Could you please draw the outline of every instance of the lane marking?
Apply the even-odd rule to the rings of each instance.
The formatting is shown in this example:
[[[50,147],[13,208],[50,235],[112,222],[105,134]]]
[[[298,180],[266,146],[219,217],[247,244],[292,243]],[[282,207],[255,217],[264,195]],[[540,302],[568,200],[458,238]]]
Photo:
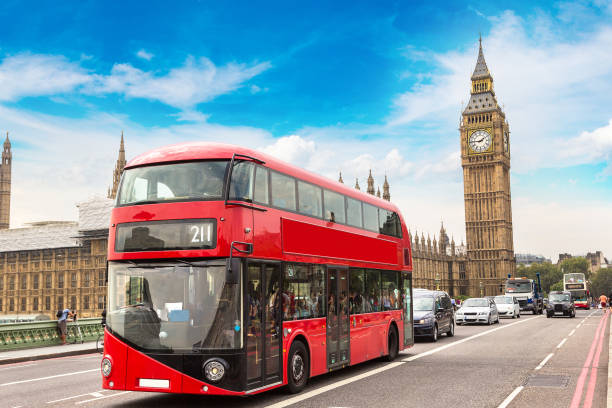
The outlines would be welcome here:
[[[593,400],[595,388],[597,381],[597,372],[602,349],[605,330],[608,318],[608,314],[606,314],[604,318],[604,322],[597,349],[594,359],[594,362],[591,369],[591,373],[583,407],[586,408],[591,408]]]
[[[570,337],[575,333],[576,329],[574,329],[569,333],[568,337]]]
[[[604,322],[603,316],[596,331],[593,341],[586,359],[582,370],[577,382],[576,388],[571,402],[570,408],[578,408],[580,404],[583,389],[587,373],[593,357],[594,356],[595,348],[601,332],[602,325]]]
[[[425,356],[428,356],[471,340],[494,332],[509,327],[543,317],[544,316],[538,316],[505,325],[479,333],[458,341],[421,353],[410,357],[401,361],[409,362]]]
[[[544,316],[535,316],[530,318],[501,326],[466,338],[410,357],[397,362],[393,362],[368,372],[353,376],[316,389],[265,407],[266,408],[283,408],[311,398],[326,392],[377,374],[402,365],[406,362],[413,361],[423,356],[427,356],[465,342],[508,327],[538,319]]]
[[[47,404],[51,404],[54,403],[68,400],[84,396],[91,395],[94,393],[92,392],[93,393],[88,393],[76,395],[59,399],[51,401],[46,402]]]
[[[17,368],[33,366],[37,364],[35,363],[30,363],[32,364],[27,364],[16,366],[1,368],[0,367],[0,371],[8,370]]]
[[[101,369],[98,368],[94,369],[81,371],[62,374],[51,376],[44,377],[25,380],[11,382],[0,384],[0,387],[8,386],[13,385],[31,382],[47,380],[48,379],[58,378],[62,377],[75,375],[88,373],[93,372],[97,372]]]
[[[132,391],[124,391],[114,394],[106,395],[101,397],[85,400],[76,402],[75,405],[83,404],[86,403],[99,400],[102,399],[114,397],[129,393]]]
[[[88,394],[95,397],[102,397],[103,395],[102,393],[98,392],[95,392]]]
[[[545,357],[535,369],[535,370],[539,370],[547,363],[549,359],[553,357],[554,353],[551,353]]]
[[[500,408],[506,408],[512,401],[522,390],[525,387],[523,386],[519,386],[497,407]]]
[[[564,338],[559,344],[559,345],[555,348],[560,349],[567,340],[567,338]]]

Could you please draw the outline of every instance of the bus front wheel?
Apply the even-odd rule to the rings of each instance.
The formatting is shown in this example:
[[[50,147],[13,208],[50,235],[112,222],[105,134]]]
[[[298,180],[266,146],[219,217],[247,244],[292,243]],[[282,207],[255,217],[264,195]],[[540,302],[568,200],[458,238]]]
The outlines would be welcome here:
[[[307,350],[303,342],[298,340],[293,342],[289,352],[287,368],[288,388],[291,393],[299,393],[305,386],[309,376],[309,359]]]

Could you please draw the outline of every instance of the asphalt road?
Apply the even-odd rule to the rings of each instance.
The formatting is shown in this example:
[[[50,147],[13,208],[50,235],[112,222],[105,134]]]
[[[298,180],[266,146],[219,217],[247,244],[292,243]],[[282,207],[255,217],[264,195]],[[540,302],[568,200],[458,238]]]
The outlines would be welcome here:
[[[527,315],[518,320],[502,320],[500,325],[457,327],[454,338],[442,336],[437,343],[420,341],[392,363],[373,361],[310,380],[309,385],[301,394],[289,395],[283,388],[247,398],[197,396],[110,391],[100,389],[99,354],[78,356],[0,366],[0,407],[54,407],[59,406],[104,407],[188,407],[192,406],[255,407],[279,408],[284,407],[472,407],[606,407],[608,368],[609,319],[601,310],[579,311],[575,319]]]

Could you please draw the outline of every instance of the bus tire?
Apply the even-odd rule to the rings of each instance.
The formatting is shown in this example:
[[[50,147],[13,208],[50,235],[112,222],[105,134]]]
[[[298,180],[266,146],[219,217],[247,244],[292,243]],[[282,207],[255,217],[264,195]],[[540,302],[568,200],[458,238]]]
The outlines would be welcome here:
[[[302,341],[297,340],[292,343],[287,362],[287,383],[290,393],[298,393],[305,387],[309,377],[309,356],[306,347]]]
[[[399,342],[397,330],[394,325],[391,325],[388,336],[388,354],[385,359],[390,362],[396,359],[398,355],[399,351]]]

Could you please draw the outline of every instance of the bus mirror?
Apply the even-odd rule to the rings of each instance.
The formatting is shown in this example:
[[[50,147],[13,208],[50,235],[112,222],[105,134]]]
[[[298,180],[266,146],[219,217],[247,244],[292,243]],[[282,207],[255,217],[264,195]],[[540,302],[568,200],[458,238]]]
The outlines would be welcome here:
[[[226,270],[226,283],[235,284],[239,283],[239,279],[241,268],[241,258],[232,257],[227,260],[228,264]]]

